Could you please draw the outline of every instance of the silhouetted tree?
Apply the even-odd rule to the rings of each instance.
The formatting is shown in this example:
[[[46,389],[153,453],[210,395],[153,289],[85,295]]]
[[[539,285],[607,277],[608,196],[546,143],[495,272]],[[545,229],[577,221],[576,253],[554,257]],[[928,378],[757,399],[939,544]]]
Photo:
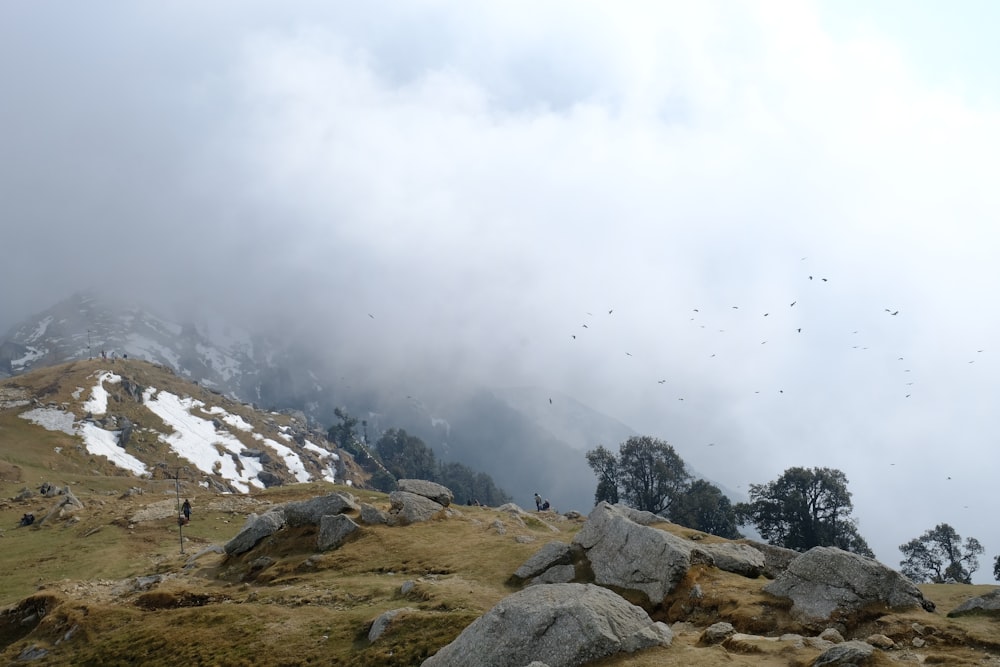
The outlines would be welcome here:
[[[407,478],[432,480],[436,477],[437,467],[433,451],[418,437],[409,435],[404,429],[389,429],[375,442],[375,451],[388,472],[397,479]]]
[[[875,555],[858,532],[855,520],[850,515],[853,507],[846,477],[843,472],[835,469],[794,467],[789,469],[778,479],[765,484],[750,484],[750,502],[737,504],[735,511],[741,525],[753,524],[768,543],[800,551],[805,551],[816,546],[833,546],[870,557]]]
[[[447,463],[442,462],[438,468],[438,478],[434,480],[450,489],[454,494],[456,502],[462,504],[472,501],[479,501],[482,505],[498,506],[511,501],[510,496],[496,486],[493,479],[485,473],[477,473],[463,464],[451,462]]]
[[[615,504],[619,502],[618,461],[615,455],[601,444],[597,449],[586,452],[586,457],[588,464],[598,477],[598,483],[595,495],[595,505],[603,501]]]
[[[359,420],[353,417],[343,408],[338,407],[334,409],[334,415],[339,419],[338,423],[330,427],[327,432],[327,438],[339,447],[355,455],[362,451],[356,444],[356,432]]]
[[[737,539],[742,537],[737,528],[736,516],[732,503],[718,487],[703,479],[698,479],[691,483],[684,492],[680,494],[670,511],[669,517],[672,522],[729,539]]]
[[[982,545],[974,537],[967,538],[963,545],[961,537],[948,523],[942,523],[927,531],[922,536],[898,547],[906,558],[901,563],[901,572],[915,582],[972,584],[971,576],[979,567],[978,556],[984,552]]]
[[[586,453],[588,463],[599,477],[598,489],[595,498],[597,502],[620,498],[633,507],[659,514],[667,512],[681,493],[686,489],[690,476],[687,472],[683,461],[669,443],[647,436],[633,436],[620,445],[618,457],[602,446]]]
[[[993,571],[995,580],[1000,581],[1000,554],[995,559],[994,563],[994,567]]]

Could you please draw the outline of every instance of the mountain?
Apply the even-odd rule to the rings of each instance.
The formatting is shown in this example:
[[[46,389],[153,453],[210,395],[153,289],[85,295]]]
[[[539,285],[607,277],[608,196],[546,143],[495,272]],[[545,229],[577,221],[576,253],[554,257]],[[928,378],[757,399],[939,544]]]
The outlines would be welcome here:
[[[321,482],[356,484],[367,478],[348,456],[327,442],[323,430],[310,429],[301,413],[263,412],[182,379],[163,366],[131,358],[108,359],[100,358],[40,368],[0,382],[0,410],[17,415],[5,425],[2,448],[7,460],[16,462],[19,443],[51,441],[51,449],[47,456],[50,468],[63,474],[72,471],[141,480],[180,477],[201,487],[223,493],[247,493],[252,490],[295,483]]]
[[[637,434],[634,429],[570,397],[538,387],[496,387],[449,385],[435,378],[413,394],[404,394],[384,380],[365,386],[363,377],[346,386],[334,364],[326,365],[325,357],[287,337],[280,340],[241,330],[225,322],[178,322],[152,313],[148,307],[115,303],[97,294],[78,293],[14,327],[0,343],[0,376],[14,376],[54,364],[93,359],[143,360],[172,370],[179,376],[232,400],[264,408],[300,411],[311,428],[322,430],[337,422],[333,409],[340,407],[366,423],[360,436],[372,443],[389,428],[401,428],[425,441],[440,461],[456,462],[487,474],[520,505],[529,507],[536,492],[551,500],[555,508],[587,511],[593,504],[596,481],[583,453],[602,444],[613,451],[627,438]]]

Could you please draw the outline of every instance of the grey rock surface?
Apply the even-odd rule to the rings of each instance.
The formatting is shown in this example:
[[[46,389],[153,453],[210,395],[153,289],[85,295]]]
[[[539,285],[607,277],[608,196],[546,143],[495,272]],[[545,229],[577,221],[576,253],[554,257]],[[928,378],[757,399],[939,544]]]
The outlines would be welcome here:
[[[968,614],[979,613],[995,616],[1000,616],[1000,587],[989,593],[967,600],[948,613],[948,617],[955,617]]]
[[[657,605],[673,590],[686,574],[692,561],[692,547],[688,542],[665,531],[635,523],[629,516],[634,516],[634,511],[624,511],[622,506],[602,502],[594,508],[573,542],[583,548],[593,571],[595,584],[643,593],[652,605]]]
[[[514,576],[519,579],[524,580],[536,577],[555,565],[565,565],[571,563],[571,545],[562,542],[554,541],[546,544],[536,552],[515,571]]]
[[[792,561],[784,572],[762,589],[769,594],[790,599],[793,603],[791,613],[793,617],[807,627],[824,628],[831,622],[849,622],[854,615],[863,610],[902,610],[922,607],[927,610],[933,610],[933,604],[926,600],[915,584],[898,573],[873,559],[832,547],[815,547]]]
[[[250,550],[262,539],[273,534],[282,528],[284,524],[284,515],[280,508],[266,512],[261,515],[252,514],[247,520],[240,532],[225,544],[224,548],[227,555],[236,555],[244,553]]]
[[[401,479],[397,481],[397,490],[411,493],[425,497],[445,507],[449,506],[454,501],[454,496],[451,490],[440,484],[426,480],[412,479]]]
[[[341,514],[348,511],[356,511],[360,509],[353,494],[337,492],[303,501],[289,502],[284,505],[285,524],[291,527],[295,527],[307,525],[319,525],[322,516]]]
[[[589,584],[552,584],[527,588],[504,599],[488,612],[474,621],[451,643],[423,662],[423,667],[507,667],[541,662],[552,667],[574,667],[622,652],[630,653],[648,647],[669,645],[673,639],[672,631],[662,623],[652,621],[646,612],[609,590]]]
[[[423,496],[403,491],[395,491],[390,494],[389,498],[391,506],[389,513],[391,525],[406,525],[430,520],[445,509],[442,505]]]
[[[764,553],[748,545],[731,542],[719,543],[701,544],[698,548],[706,552],[712,556],[715,566],[719,569],[752,578],[757,578],[763,573],[765,566]]]
[[[837,644],[823,652],[813,663],[813,667],[834,666],[843,666],[860,667],[869,663],[874,656],[875,648],[863,641],[849,641]]]
[[[321,518],[317,540],[317,546],[320,551],[324,551],[340,547],[350,535],[360,530],[360,526],[349,517],[342,514],[336,515],[326,515]]]

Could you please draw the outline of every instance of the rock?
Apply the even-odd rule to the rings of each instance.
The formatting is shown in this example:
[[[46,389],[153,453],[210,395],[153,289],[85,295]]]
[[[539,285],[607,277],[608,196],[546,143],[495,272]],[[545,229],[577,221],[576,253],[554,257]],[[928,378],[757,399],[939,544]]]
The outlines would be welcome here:
[[[405,596],[412,592],[415,588],[415,582],[411,580],[406,580],[408,581],[404,581],[400,588],[400,594]]]
[[[368,503],[360,503],[360,521],[367,525],[373,525],[388,524],[390,519],[389,514]]]
[[[831,547],[815,547],[792,561],[785,572],[764,587],[764,592],[792,600],[791,615],[806,627],[816,629],[827,626],[831,623],[842,623],[846,627],[853,627],[858,621],[858,614],[878,615],[879,611],[902,610],[922,607],[929,611],[933,609],[933,603],[927,601],[913,583],[895,571],[870,558]]]
[[[734,626],[727,622],[719,622],[710,626],[704,630],[698,640],[698,645],[712,645],[721,643],[736,632]]]
[[[297,527],[307,525],[319,525],[321,518],[325,516],[341,514],[347,511],[356,511],[360,509],[353,495],[346,493],[337,492],[310,499],[305,501],[291,502],[284,504],[285,523],[290,527]]]
[[[121,428],[116,445],[124,449],[127,445],[131,437],[134,428],[132,422],[127,417],[123,417],[121,424]]]
[[[538,576],[554,565],[565,565],[572,562],[571,545],[555,541],[548,543],[536,552],[515,571],[514,577],[522,581]]]
[[[765,559],[762,552],[748,545],[731,542],[707,544],[699,545],[699,549],[704,551],[711,555],[717,568],[721,570],[742,575],[749,578],[757,578],[762,574],[765,568]]]
[[[786,570],[791,561],[801,555],[801,552],[786,548],[758,542],[750,540],[742,540],[740,543],[751,547],[759,551],[764,557],[764,565],[762,574],[769,579],[774,579],[779,575]]]
[[[537,660],[551,667],[573,667],[623,652],[629,653],[648,647],[669,645],[673,637],[671,630],[662,623],[652,621],[646,612],[607,589],[588,584],[554,584],[527,588],[506,598],[481,617],[472,622],[454,641],[423,662],[423,667],[505,667],[527,665]]]
[[[368,635],[368,642],[374,642],[380,638],[395,618],[401,614],[413,612],[418,610],[408,607],[404,607],[384,612],[372,621]]]
[[[635,523],[629,516],[637,516],[634,511],[625,511],[621,505],[611,505],[603,501],[594,508],[573,542],[583,548],[594,575],[595,583],[644,594],[651,605],[656,606],[673,590],[686,574],[692,561],[692,547],[684,540],[664,531]]]
[[[451,490],[444,486],[430,481],[414,479],[401,479],[397,481],[397,490],[415,494],[429,499],[444,507],[448,507],[455,498]]]
[[[1000,616],[1000,587],[984,595],[967,600],[946,615],[949,617],[956,617],[964,615],[977,613],[993,616]]]
[[[812,663],[812,667],[833,666],[838,665],[842,666],[859,667],[868,663],[874,655],[875,648],[866,642],[858,641],[848,641],[834,646],[826,650]]]
[[[335,515],[326,515],[321,518],[317,541],[318,550],[324,551],[341,546],[351,534],[361,529],[351,518],[341,514]]]
[[[548,569],[544,572],[530,581],[530,585],[542,584],[569,583],[573,581],[576,577],[575,567],[572,565],[557,565]]]
[[[280,507],[260,515],[252,514],[247,520],[241,531],[223,546],[226,554],[231,555],[243,554],[253,548],[260,540],[277,532],[284,524],[284,514]]]
[[[865,639],[865,642],[878,649],[887,650],[894,648],[895,642],[887,636],[883,634],[872,634]]]
[[[389,512],[391,525],[406,525],[419,522],[427,521],[433,518],[444,509],[442,505],[423,496],[403,491],[396,491],[391,493],[389,497],[391,508]]]
[[[845,640],[841,633],[836,628],[827,628],[817,636],[821,639],[833,643],[843,643]]]

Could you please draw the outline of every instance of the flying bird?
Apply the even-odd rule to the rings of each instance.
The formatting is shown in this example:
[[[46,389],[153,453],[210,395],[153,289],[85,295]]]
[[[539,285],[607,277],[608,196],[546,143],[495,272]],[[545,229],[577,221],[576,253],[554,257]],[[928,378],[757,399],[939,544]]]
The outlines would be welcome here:
[[[820,279],[824,282],[828,282],[828,280],[829,279],[825,278]]]
[[[802,329],[801,328],[797,328],[797,332],[800,333],[801,333]]]
[[[608,314],[612,314],[613,310],[614,309],[609,309]]]
[[[582,328],[589,328],[588,325],[584,324],[583,323]]]
[[[625,355],[631,357],[632,355],[632,354],[628,352],[625,353]]]
[[[763,316],[766,317],[770,314],[768,313],[764,313]]]
[[[553,402],[551,398],[550,399],[549,397],[548,401],[551,405]]]
[[[370,312],[368,315],[368,316],[373,319],[374,319],[374,314],[373,316]]]
[[[658,381],[658,384],[664,384],[666,381],[666,379],[662,379]]]
[[[790,307],[794,307],[792,306],[796,305],[797,301],[793,301],[792,303],[791,301]]]
[[[884,310],[889,313],[891,314],[889,315],[895,316],[899,314],[899,310],[893,311],[887,308]]]
[[[573,339],[576,339],[577,338],[576,335],[571,335]]]

